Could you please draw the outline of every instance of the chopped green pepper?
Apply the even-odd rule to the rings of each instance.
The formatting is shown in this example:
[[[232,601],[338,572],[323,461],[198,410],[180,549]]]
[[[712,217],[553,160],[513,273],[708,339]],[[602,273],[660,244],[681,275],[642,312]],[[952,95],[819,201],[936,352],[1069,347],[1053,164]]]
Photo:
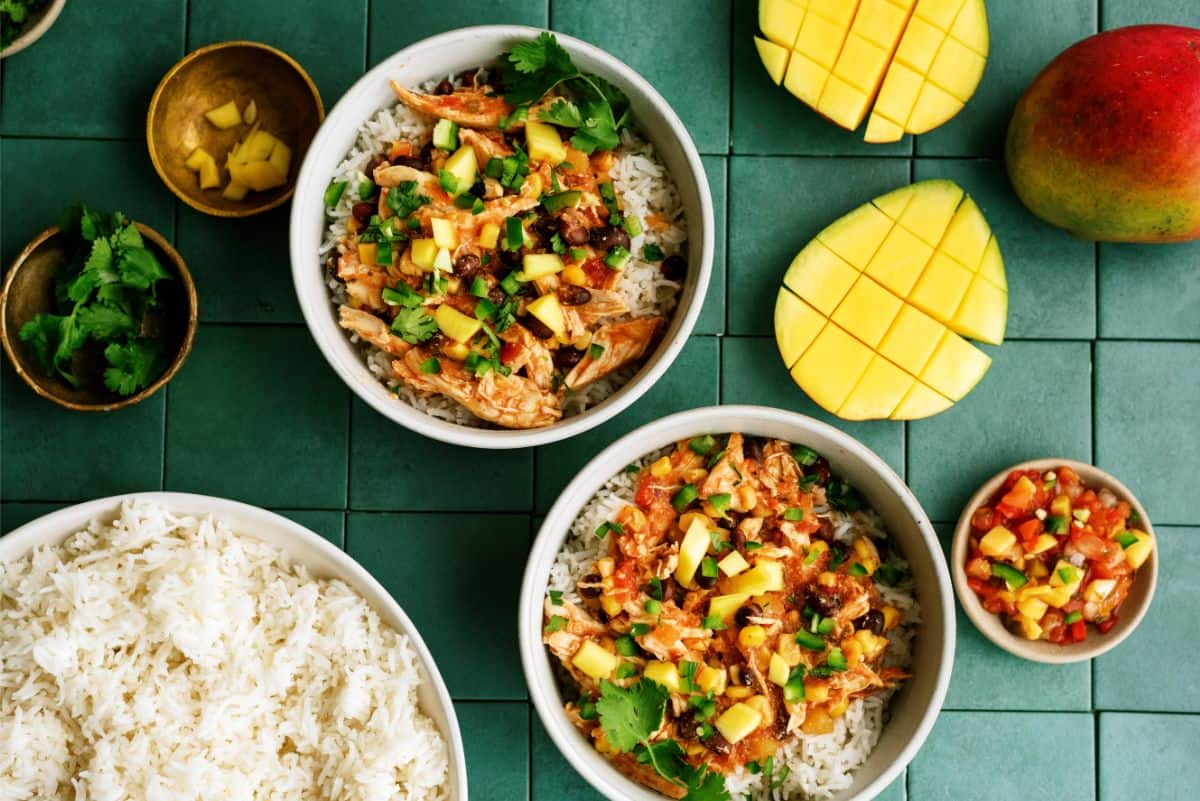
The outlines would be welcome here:
[[[827,658],[827,663],[830,668],[836,671],[844,671],[848,667],[846,659],[842,651],[838,646],[831,648]]]
[[[991,565],[993,575],[1004,580],[1010,590],[1015,590],[1025,585],[1028,580],[1024,574],[1016,569],[1006,564],[996,562]]]
[[[552,213],[567,208],[572,208],[578,205],[581,198],[581,191],[577,190],[570,190],[553,194],[547,194],[542,196],[541,203],[546,210]]]
[[[789,703],[795,703],[805,699],[805,694],[804,685],[803,681],[805,673],[805,669],[803,665],[798,665],[792,669],[784,686],[783,693],[785,701]]]
[[[698,491],[694,484],[688,483],[679,489],[672,498],[671,502],[676,511],[681,512],[698,497]]]
[[[1045,532],[1056,535],[1063,535],[1068,533],[1069,529],[1069,521],[1067,516],[1063,515],[1051,515],[1046,518],[1044,522]]]
[[[1067,625],[1070,625],[1081,620],[1082,618],[1082,612],[1077,611],[1067,615],[1064,619],[1064,623]]]
[[[563,629],[568,620],[565,616],[555,615],[549,618],[544,630],[547,633],[553,633]]]
[[[690,440],[688,444],[689,449],[698,455],[703,456],[708,454],[716,444],[715,438],[711,434],[706,434],[701,437],[697,437]]]
[[[715,558],[706,555],[701,562],[701,573],[703,577],[716,579],[718,576],[718,566]]]
[[[616,638],[614,642],[618,654],[628,657],[635,656],[638,652],[638,647],[636,642],[631,635],[623,635]]]
[[[661,613],[662,607],[661,601],[651,598],[645,602],[644,608],[647,613],[653,615],[657,615]]]
[[[806,630],[801,629],[795,633],[795,642],[801,646],[808,649],[817,651],[824,650],[826,643],[822,638]]]
[[[347,185],[347,181],[339,181],[331,183],[324,193],[324,202],[327,207],[335,207],[341,198]]]
[[[786,520],[795,522],[804,520],[804,509],[797,507],[789,507],[784,512],[782,517]]]
[[[792,454],[796,461],[803,466],[811,466],[820,458],[818,453],[805,445],[793,445]]]
[[[604,263],[608,268],[619,271],[624,269],[631,257],[630,253],[627,249],[620,245],[614,245],[610,250],[604,259]]]
[[[732,497],[730,493],[719,493],[709,496],[707,501],[719,514],[724,515],[731,505]]]
[[[1114,537],[1115,541],[1124,549],[1126,549],[1137,542],[1137,537],[1127,530],[1119,533]]]

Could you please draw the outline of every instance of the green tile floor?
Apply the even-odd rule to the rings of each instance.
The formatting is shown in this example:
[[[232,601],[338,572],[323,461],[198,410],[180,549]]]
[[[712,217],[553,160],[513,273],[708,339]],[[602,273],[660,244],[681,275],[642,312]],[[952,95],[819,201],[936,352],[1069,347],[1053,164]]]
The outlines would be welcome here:
[[[1153,21],[1200,25],[1196,0],[991,0],[992,56],[976,98],[956,120],[921,138],[874,148],[822,121],[768,82],[753,50],[753,0],[452,0],[429,4],[358,0],[262,0],[251,15],[234,0],[154,0],[95,3],[74,0],[39,45],[0,63],[0,255],[5,263],[71,199],[126,211],[172,238],[198,279],[202,322],[193,355],[172,385],[138,407],[103,417],[68,414],[32,395],[5,363],[0,369],[0,509],[4,532],[64,504],[122,492],[162,488],[220,494],[280,510],[340,545],[374,572],[417,622],[436,656],[458,706],[475,801],[589,801],[598,797],[561,759],[529,706],[515,645],[515,595],[538,519],[578,468],[599,448],[638,425],[673,411],[720,402],[768,404],[830,419],[795,388],[777,361],[769,322],[774,293],[785,261],[820,228],[852,207],[910,179],[953,177],[977,199],[1002,242],[1012,293],[1008,343],[991,351],[996,364],[975,392],[945,415],[914,423],[836,423],[877,451],[909,481],[944,536],[978,481],[1018,459],[1054,454],[1094,461],[1120,475],[1142,497],[1158,527],[1163,570],[1154,607],[1130,642],[1093,663],[1057,668],[1021,663],[992,646],[959,614],[959,643],[946,710],[909,771],[881,796],[885,801],[1045,797],[1068,801],[1173,801],[1196,798],[1195,745],[1200,739],[1200,674],[1195,657],[1200,496],[1193,487],[1200,470],[1200,245],[1094,247],[1037,222],[1017,202],[998,159],[1011,105],[1043,63],[1070,43],[1102,27]],[[241,223],[207,218],[174,201],[151,169],[141,136],[145,106],[160,75],[189,49],[227,38],[257,38],[289,51],[310,70],[329,107],[365,68],[415,40],[461,25],[495,22],[551,27],[593,41],[639,69],[672,102],[703,155],[716,206],[718,251],[712,287],[696,333],[661,382],[626,413],[585,435],[541,449],[484,454],[434,443],[395,426],[352,397],[320,357],[300,319],[289,276],[284,209]]]

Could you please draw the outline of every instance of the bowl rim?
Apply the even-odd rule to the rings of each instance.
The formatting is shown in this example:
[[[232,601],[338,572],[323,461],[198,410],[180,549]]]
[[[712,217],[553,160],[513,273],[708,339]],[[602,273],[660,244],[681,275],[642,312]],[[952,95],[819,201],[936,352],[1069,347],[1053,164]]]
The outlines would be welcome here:
[[[950,569],[957,598],[963,610],[977,630],[995,645],[1017,657],[1045,664],[1068,664],[1089,660],[1110,651],[1126,639],[1138,626],[1149,609],[1157,586],[1158,570],[1158,547],[1153,549],[1147,561],[1137,572],[1135,579],[1147,582],[1144,601],[1129,610],[1122,604],[1122,617],[1129,621],[1119,633],[1099,634],[1089,632],[1085,641],[1064,646],[1027,640],[1008,631],[997,616],[984,609],[977,596],[967,583],[965,565],[971,518],[975,509],[997,491],[1011,471],[1030,469],[1045,471],[1064,466],[1074,469],[1089,487],[1107,487],[1121,499],[1127,501],[1143,522],[1141,528],[1157,542],[1151,521],[1140,501],[1122,482],[1110,473],[1094,465],[1066,458],[1040,457],[1015,464],[997,473],[983,483],[966,504],[956,524],[950,549]]]
[[[0,562],[21,558],[37,545],[58,543],[93,519],[131,500],[155,502],[177,513],[234,518],[241,523],[273,528],[317,551],[335,565],[338,577],[348,581],[358,594],[363,595],[357,586],[366,586],[381,599],[386,611],[400,621],[400,632],[406,636],[426,674],[425,678],[446,717],[449,731],[441,731],[454,763],[447,776],[452,801],[468,801],[468,787],[464,747],[454,704],[438,667],[418,629],[400,605],[374,576],[346,552],[298,522],[266,509],[238,501],[204,494],[166,491],[148,491],[119,494],[71,505],[36,518],[0,537]],[[282,546],[275,546],[297,562],[304,563]],[[240,535],[254,537],[252,532],[237,531]]]
[[[292,57],[282,50],[258,41],[237,39],[212,43],[197,48],[184,56],[165,73],[156,86],[147,109],[145,129],[145,135],[148,152],[155,170],[163,184],[180,200],[192,208],[205,214],[225,218],[243,218],[256,215],[280,206],[292,198],[299,180],[299,173],[286,185],[286,191],[262,203],[231,209],[206,204],[187,194],[169,178],[154,142],[154,116],[167,86],[183,69],[198,59],[216,51],[238,47],[247,47],[268,52],[286,63],[296,72],[306,85],[316,106],[318,127],[324,122],[326,116],[319,90],[306,70]]]
[[[61,233],[59,226],[55,225],[45,229],[28,242],[9,266],[0,289],[0,344],[14,370],[36,394],[66,409],[87,412],[109,412],[132,406],[148,398],[174,378],[191,352],[198,326],[198,297],[194,282],[184,260],[166,238],[144,223],[134,220],[137,230],[163,252],[176,270],[187,299],[188,317],[184,338],[176,355],[165,371],[151,384],[134,394],[119,400],[100,403],[80,403],[63,398],[47,390],[29,375],[16,353],[16,345],[7,324],[7,308],[10,290],[16,275],[32,253],[53,237]]]
[[[26,29],[6,48],[0,51],[0,59],[6,58],[19,52],[30,46],[40,39],[54,24],[65,6],[65,0],[53,0],[48,6],[40,12],[41,15],[34,24]]]
[[[357,352],[347,355],[340,345],[349,338],[334,322],[330,311],[329,290],[320,276],[309,275],[311,252],[303,239],[305,202],[293,202],[289,224],[289,243],[294,285],[306,326],[326,361],[355,395],[386,418],[424,436],[450,444],[487,449],[516,449],[561,441],[598,426],[628,408],[657,383],[674,362],[689,339],[705,302],[712,273],[715,250],[715,222],[711,192],[700,155],[684,124],[667,101],[645,78],[611,53],[585,41],[554,30],[558,42],[574,55],[581,54],[598,63],[617,86],[634,86],[666,121],[666,134],[677,141],[699,195],[700,263],[695,270],[697,280],[674,339],[662,341],[650,355],[654,362],[645,366],[628,382],[603,401],[581,413],[548,426],[532,429],[492,429],[471,427],[443,421],[392,396],[371,391],[380,382],[372,376],[369,384],[353,371],[349,355],[358,366],[362,360]],[[335,129],[353,123],[356,131],[363,121],[349,116],[352,102],[385,81],[398,65],[429,49],[451,48],[463,40],[487,39],[499,46],[513,38],[535,36],[548,29],[521,25],[480,25],[460,28],[419,40],[387,57],[360,77],[335,104],[307,151],[296,182],[299,200],[316,202],[328,182],[328,175],[319,174],[311,155],[320,151]],[[678,304],[668,324],[680,313]],[[320,291],[310,290],[316,280]]]
[[[896,759],[854,795],[841,801],[868,801],[884,790],[911,762],[933,728],[944,703],[952,673],[956,640],[953,592],[942,548],[931,522],[913,492],[885,460],[851,435],[812,417],[772,407],[749,405],[719,405],[691,409],[659,418],[628,433],[593,456],[564,489],[546,515],[531,548],[518,601],[518,631],[522,665],[531,700],[546,731],[564,758],[590,785],[612,801],[628,801],[630,786],[644,789],[621,776],[625,786],[611,782],[596,767],[607,762],[594,748],[580,748],[576,734],[557,704],[557,689],[542,681],[539,663],[547,659],[541,639],[542,604],[549,571],[533,571],[539,561],[558,553],[579,510],[613,475],[603,465],[618,455],[626,462],[647,454],[665,431],[686,427],[691,433],[738,430],[737,421],[749,417],[819,434],[831,439],[875,473],[912,518],[935,571],[936,587],[928,588],[941,605],[944,628],[936,675],[929,704],[922,711],[910,739],[901,748]]]

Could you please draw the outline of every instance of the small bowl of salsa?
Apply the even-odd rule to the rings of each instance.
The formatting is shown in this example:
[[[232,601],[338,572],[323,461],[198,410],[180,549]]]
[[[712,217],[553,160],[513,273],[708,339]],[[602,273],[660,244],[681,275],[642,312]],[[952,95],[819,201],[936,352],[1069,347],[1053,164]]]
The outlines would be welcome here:
[[[976,627],[993,643],[1018,656],[1043,663],[1069,663],[1093,658],[1115,647],[1133,631],[1149,607],[1158,576],[1154,532],[1143,506],[1119,480],[1097,467],[1071,460],[1047,458],[1017,464],[984,483],[966,506],[958,522],[951,549],[951,571],[958,600]]]

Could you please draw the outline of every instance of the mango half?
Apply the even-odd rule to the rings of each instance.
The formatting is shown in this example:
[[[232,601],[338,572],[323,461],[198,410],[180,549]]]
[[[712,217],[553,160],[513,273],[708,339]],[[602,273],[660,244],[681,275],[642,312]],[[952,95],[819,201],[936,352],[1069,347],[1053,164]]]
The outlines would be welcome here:
[[[764,36],[755,38],[757,50],[772,79],[815,110],[848,131],[858,129],[873,104],[864,139],[874,143],[898,141],[905,133],[921,134],[940,126],[960,111],[973,94],[981,80],[989,50],[989,34],[984,0],[759,0],[759,26]]]
[[[1003,341],[1007,315],[1007,284],[1000,248],[980,210],[958,185],[948,180],[930,180],[900,188],[859,207],[824,229],[794,258],[784,277],[774,312],[775,334],[780,353],[794,380],[818,405],[845,419],[918,419],[943,411],[965,396],[986,373],[992,360],[963,336],[998,345]]]

